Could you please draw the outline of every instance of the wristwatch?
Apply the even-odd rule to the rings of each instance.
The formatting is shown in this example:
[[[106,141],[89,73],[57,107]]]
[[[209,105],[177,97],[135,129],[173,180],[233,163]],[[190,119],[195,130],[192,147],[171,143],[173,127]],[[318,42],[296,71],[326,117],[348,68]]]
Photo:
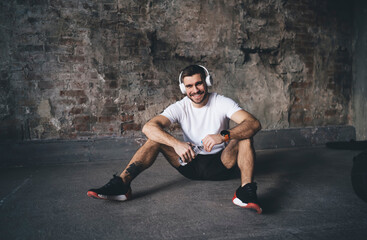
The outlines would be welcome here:
[[[225,138],[225,142],[228,142],[230,139],[230,132],[227,130],[223,130],[219,133]]]

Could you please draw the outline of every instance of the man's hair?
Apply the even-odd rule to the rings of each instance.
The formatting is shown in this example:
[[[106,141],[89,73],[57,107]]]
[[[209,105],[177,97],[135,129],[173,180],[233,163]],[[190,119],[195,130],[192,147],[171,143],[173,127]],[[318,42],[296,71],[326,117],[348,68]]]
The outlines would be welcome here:
[[[181,77],[181,82],[183,82],[184,77],[196,75],[194,74],[200,74],[201,79],[205,82],[206,76],[205,70],[201,67],[197,65],[191,65],[183,69]]]

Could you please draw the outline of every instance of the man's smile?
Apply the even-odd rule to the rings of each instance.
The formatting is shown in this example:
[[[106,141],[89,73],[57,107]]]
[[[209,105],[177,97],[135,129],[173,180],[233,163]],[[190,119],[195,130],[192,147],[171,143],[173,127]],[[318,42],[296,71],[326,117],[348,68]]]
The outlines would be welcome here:
[[[198,98],[200,97],[205,93],[201,91],[196,93],[190,94],[191,97]]]
[[[199,91],[199,92],[191,94],[190,93],[190,97],[195,103],[199,103],[201,99],[202,99],[205,94],[205,92],[201,91]]]

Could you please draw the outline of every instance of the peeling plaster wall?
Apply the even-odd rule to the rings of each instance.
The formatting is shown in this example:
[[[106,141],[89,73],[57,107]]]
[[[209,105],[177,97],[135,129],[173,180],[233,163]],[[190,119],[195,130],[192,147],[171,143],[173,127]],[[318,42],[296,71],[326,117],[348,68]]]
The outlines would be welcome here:
[[[179,71],[186,66],[194,63],[206,65],[215,80],[212,90],[231,97],[260,120],[264,129],[279,129],[292,127],[344,125],[351,123],[350,110],[351,106],[352,70],[353,6],[344,1],[317,0],[270,0],[266,1],[246,0],[207,1],[149,0],[63,0],[15,0],[0,2],[0,36],[0,139],[66,139],[128,135],[140,130],[143,124],[170,104],[182,98],[177,84]]]
[[[354,81],[353,92],[353,121],[356,128],[356,134],[358,140],[367,140],[367,68],[366,68],[367,50],[367,2],[360,0],[355,0],[355,22],[354,33],[355,35],[354,48],[353,69],[354,67],[353,76]]]

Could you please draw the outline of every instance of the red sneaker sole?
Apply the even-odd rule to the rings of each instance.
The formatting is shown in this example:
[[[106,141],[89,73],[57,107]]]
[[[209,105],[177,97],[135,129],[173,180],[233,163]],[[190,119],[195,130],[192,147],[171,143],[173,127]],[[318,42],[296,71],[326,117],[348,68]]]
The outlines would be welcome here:
[[[97,193],[92,191],[88,191],[87,194],[88,196],[96,199],[113,200],[122,201],[126,201],[131,199],[132,197],[132,193],[131,189],[130,189],[123,198],[118,198],[120,197],[114,198],[115,197],[108,198],[100,197]]]
[[[90,191],[88,191],[87,194],[88,196],[96,199],[103,199],[99,197],[97,193]]]
[[[236,193],[235,193],[232,199],[232,202],[236,205],[242,208],[250,209],[254,210],[259,214],[263,213],[262,212],[262,209],[258,204],[254,203],[247,203],[249,204],[243,203],[238,197],[237,199]]]

